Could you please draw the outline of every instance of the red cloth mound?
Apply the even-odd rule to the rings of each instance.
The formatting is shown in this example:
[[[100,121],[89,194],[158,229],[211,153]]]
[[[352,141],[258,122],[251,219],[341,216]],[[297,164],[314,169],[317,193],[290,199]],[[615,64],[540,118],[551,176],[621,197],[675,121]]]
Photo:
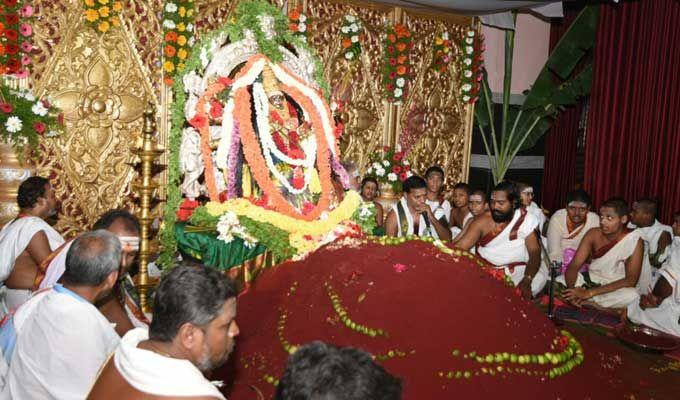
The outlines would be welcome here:
[[[629,389],[626,381],[616,378],[623,364],[610,344],[603,342],[584,344],[585,362],[564,375],[550,380],[545,374],[553,365],[534,362],[520,364],[506,359],[510,355],[558,353],[564,349],[557,341],[563,336],[539,310],[516,295],[513,289],[491,276],[470,259],[443,254],[432,245],[421,242],[409,242],[397,246],[365,245],[316,251],[304,261],[287,263],[262,275],[238,301],[238,321],[241,333],[230,364],[212,377],[226,380],[229,399],[256,399],[255,391],[270,399],[276,389],[270,381],[282,375],[288,354],[284,348],[318,340],[338,345],[359,347],[375,355],[386,369],[403,380],[404,399],[485,398],[621,398]],[[480,362],[476,357],[498,353],[505,356],[504,361]]]

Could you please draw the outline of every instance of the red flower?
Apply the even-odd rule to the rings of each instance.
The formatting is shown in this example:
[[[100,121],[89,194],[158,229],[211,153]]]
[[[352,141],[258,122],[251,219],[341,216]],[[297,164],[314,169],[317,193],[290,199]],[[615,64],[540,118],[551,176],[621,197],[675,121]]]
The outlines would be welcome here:
[[[383,149],[384,152],[387,152],[391,149],[387,146],[384,146]]]
[[[217,119],[222,117],[223,112],[223,108],[222,104],[217,101],[212,101],[210,111],[210,115],[213,119]]]
[[[41,98],[41,102],[46,109],[48,109],[52,106],[51,105],[48,100],[43,98],[42,100]]]
[[[190,218],[193,213],[194,209],[198,207],[199,205],[198,201],[186,199],[180,204],[177,214],[178,221],[185,222]]]
[[[13,7],[17,4],[17,0],[3,0],[4,5],[7,7]]]
[[[7,40],[12,41],[16,41],[18,38],[18,34],[16,30],[10,29],[6,29],[3,33]]]
[[[399,174],[399,177],[400,181],[405,181],[408,177],[407,173],[405,172],[403,172]]]
[[[59,113],[57,117],[57,120],[58,124],[63,125],[64,125],[64,113]]]
[[[9,73],[14,73],[18,71],[20,69],[21,65],[19,61],[15,59],[9,59],[6,65],[8,69]]]
[[[5,14],[5,20],[8,25],[13,25],[18,24],[19,20],[19,18],[17,14],[15,13]]]
[[[387,47],[388,53],[394,53],[395,49],[394,46],[389,46]]]
[[[311,202],[304,202],[301,211],[303,215],[306,215],[313,211],[315,209],[315,205]]]
[[[394,89],[394,85],[392,83],[388,83],[386,86],[387,89],[391,91],[392,90]]]
[[[396,72],[392,71],[391,73],[390,71],[389,78],[391,79],[395,79],[397,75],[396,76]]]
[[[13,111],[13,107],[11,104],[5,103],[0,103],[0,111],[1,111],[8,114],[12,112]]]
[[[404,165],[403,168],[405,172],[407,172],[411,170],[411,169],[410,165]]]
[[[400,166],[395,166],[392,168],[392,172],[394,172],[396,174],[400,174],[402,169]]]
[[[7,44],[6,47],[6,53],[12,55],[16,54],[19,50],[19,47],[14,44]]]
[[[39,122],[34,123],[33,127],[35,131],[39,134],[43,134],[44,133],[46,129],[46,125],[42,122],[39,121]]]
[[[189,122],[194,128],[199,129],[206,127],[208,122],[206,118],[202,115],[196,114]]]
[[[233,82],[233,80],[227,77],[219,77],[217,81],[222,84],[226,86],[231,86]]]
[[[291,182],[294,189],[299,190],[303,188],[304,186],[304,177],[301,175],[295,174]]]
[[[393,157],[393,160],[399,162],[397,161],[401,161],[403,158],[403,152],[396,152]]]
[[[393,58],[392,57],[389,61],[390,65],[395,66],[397,64],[397,60]]]

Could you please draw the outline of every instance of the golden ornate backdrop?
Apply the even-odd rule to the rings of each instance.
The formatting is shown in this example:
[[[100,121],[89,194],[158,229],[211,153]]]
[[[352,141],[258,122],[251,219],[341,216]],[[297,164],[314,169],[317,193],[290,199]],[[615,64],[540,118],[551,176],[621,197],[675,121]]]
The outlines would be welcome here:
[[[157,105],[159,112],[159,141],[167,147],[168,116],[171,94],[161,83],[161,55],[162,31],[159,20],[164,0],[128,0],[121,15],[122,26],[101,34],[86,25],[82,16],[82,0],[36,0],[33,4],[39,16],[34,28],[37,51],[32,84],[38,95],[48,93],[66,112],[66,133],[60,139],[43,142],[42,157],[37,162],[37,173],[52,178],[62,205],[57,228],[69,236],[89,226],[99,214],[113,207],[134,208],[131,183],[135,173],[132,164],[134,156],[129,150],[140,137],[143,107],[149,101]],[[408,158],[419,172],[433,162],[445,167],[449,183],[467,179],[472,108],[460,103],[457,95],[459,84],[454,62],[444,74],[428,69],[432,61],[431,44],[437,31],[444,28],[457,38],[473,22],[467,17],[442,17],[408,12],[398,8],[346,1],[289,1],[289,6],[301,6],[313,18],[310,41],[319,51],[331,87],[348,89],[349,103],[342,115],[347,132],[342,142],[345,156],[364,168],[370,155],[380,146],[398,144],[403,126],[422,134]],[[414,47],[411,57],[416,75],[409,96],[401,106],[389,104],[381,98],[380,76],[383,28],[390,23],[405,23],[414,34]],[[350,67],[341,55],[339,32],[341,18],[350,11],[363,21],[366,35],[361,60]],[[237,0],[196,0],[198,37],[225,23],[235,8]]]

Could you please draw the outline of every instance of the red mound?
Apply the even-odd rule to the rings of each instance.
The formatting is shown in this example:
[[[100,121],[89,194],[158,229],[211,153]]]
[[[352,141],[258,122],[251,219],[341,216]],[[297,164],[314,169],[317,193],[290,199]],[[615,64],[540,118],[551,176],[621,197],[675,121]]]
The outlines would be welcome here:
[[[275,388],[272,382],[282,375],[290,347],[316,340],[361,348],[375,355],[387,370],[403,379],[404,399],[483,398],[620,398],[629,391],[626,382],[617,377],[624,364],[608,343],[584,344],[585,362],[578,366],[580,350],[576,341],[571,342],[534,306],[524,301],[502,282],[493,278],[470,259],[443,254],[432,245],[422,242],[408,242],[399,246],[363,245],[354,248],[324,249],[311,255],[304,261],[285,264],[262,275],[239,300],[238,321],[242,332],[231,365],[220,373],[228,382],[228,397],[234,399],[254,398],[253,389],[270,399]]]

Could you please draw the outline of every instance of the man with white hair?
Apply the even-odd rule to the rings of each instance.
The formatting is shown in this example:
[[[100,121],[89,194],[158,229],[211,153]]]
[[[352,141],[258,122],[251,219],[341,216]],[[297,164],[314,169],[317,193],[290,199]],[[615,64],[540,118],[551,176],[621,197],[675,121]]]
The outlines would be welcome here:
[[[0,332],[0,348],[2,352],[0,359],[0,385],[2,389],[0,399],[84,399],[101,366],[120,341],[119,337],[106,319],[94,305],[97,300],[107,295],[116,283],[121,257],[121,245],[117,237],[110,232],[99,230],[83,234],[74,241],[67,255],[63,283],[37,293],[4,320]]]

